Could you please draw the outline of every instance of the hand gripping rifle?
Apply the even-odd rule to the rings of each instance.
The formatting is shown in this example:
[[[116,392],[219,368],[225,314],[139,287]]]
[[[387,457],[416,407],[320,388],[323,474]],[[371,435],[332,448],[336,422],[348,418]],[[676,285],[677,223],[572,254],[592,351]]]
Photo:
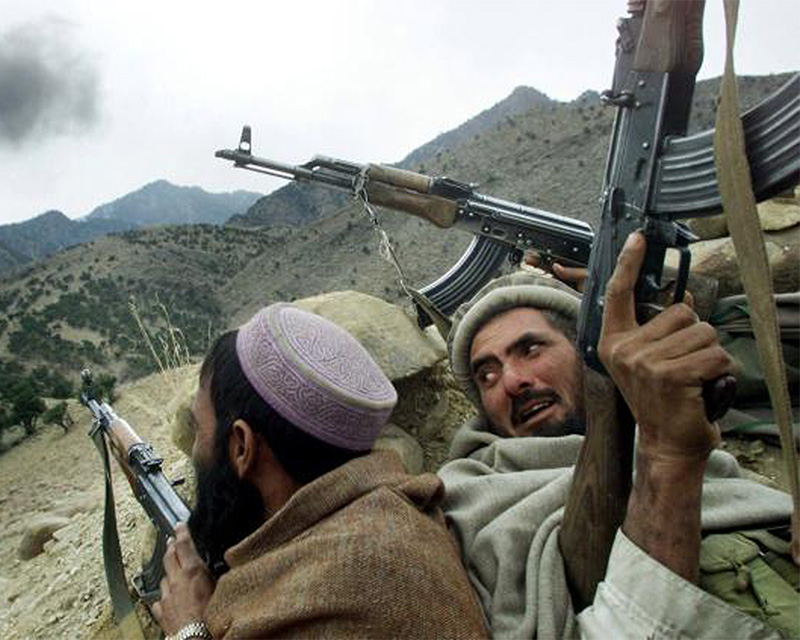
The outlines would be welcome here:
[[[156,528],[157,541],[151,558],[133,580],[136,594],[148,604],[160,599],[159,584],[164,574],[162,561],[168,538],[173,536],[178,523],[188,521],[190,510],[161,471],[162,459],[157,456],[151,446],[140,438],[126,421],[118,416],[110,405],[96,398],[91,372],[86,369],[81,372],[82,381],[81,402],[92,413],[93,421],[89,435],[99,450],[105,466],[106,482],[106,500],[103,539],[104,560],[107,580],[117,621],[121,624],[133,611],[123,569],[117,530],[108,454],[109,449],[124,473],[136,498]]]

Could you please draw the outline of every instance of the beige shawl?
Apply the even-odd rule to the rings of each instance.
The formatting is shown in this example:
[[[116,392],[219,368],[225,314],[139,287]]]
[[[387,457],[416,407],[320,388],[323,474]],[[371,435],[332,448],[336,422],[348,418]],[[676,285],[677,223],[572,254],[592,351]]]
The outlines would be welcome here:
[[[567,588],[557,537],[575,463],[583,440],[582,435],[557,438],[501,438],[488,431],[484,420],[479,417],[467,423],[456,435],[451,450],[451,461],[438,472],[446,487],[444,508],[447,519],[460,544],[464,563],[486,613],[493,638],[565,638],[578,636],[579,632]],[[756,526],[788,520],[792,503],[788,495],[741,478],[741,471],[733,456],[717,450],[709,459],[703,493],[702,522],[705,531]]]

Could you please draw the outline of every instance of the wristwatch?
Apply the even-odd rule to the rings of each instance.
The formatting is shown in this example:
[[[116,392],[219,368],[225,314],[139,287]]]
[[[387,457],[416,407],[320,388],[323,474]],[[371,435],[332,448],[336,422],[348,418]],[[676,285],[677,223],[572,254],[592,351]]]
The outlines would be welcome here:
[[[213,637],[204,622],[200,621],[193,621],[183,627],[174,634],[167,636],[164,640],[190,640],[194,639],[213,640]]]

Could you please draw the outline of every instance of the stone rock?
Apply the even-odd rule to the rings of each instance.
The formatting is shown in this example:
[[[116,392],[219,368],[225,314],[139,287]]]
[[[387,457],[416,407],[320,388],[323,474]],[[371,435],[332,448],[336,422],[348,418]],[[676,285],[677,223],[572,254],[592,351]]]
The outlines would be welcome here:
[[[28,560],[37,556],[43,551],[45,543],[52,539],[54,532],[65,526],[69,523],[69,519],[65,517],[52,514],[43,514],[33,517],[28,524],[18,549],[18,556],[23,560]]]
[[[740,261],[736,254],[731,238],[727,237],[695,243],[691,246],[692,260],[692,272],[717,279],[719,283],[718,297],[723,297],[739,294],[743,292],[738,266]],[[765,245],[771,270],[775,293],[797,291],[800,287],[800,228],[800,224],[789,228],[774,232],[764,232]],[[676,268],[677,259],[670,252],[665,263]]]
[[[188,398],[181,404],[177,408],[170,423],[170,433],[173,444],[187,456],[191,456],[195,436],[194,423],[191,411],[191,407],[193,400],[193,396]]]
[[[407,472],[411,474],[418,474],[422,472],[424,464],[424,453],[419,443],[410,435],[399,427],[391,423],[387,423],[379,435],[373,447],[376,450],[391,450],[396,452],[400,457]]]
[[[757,209],[761,228],[765,231],[779,231],[800,224],[800,190],[795,190],[757,204]],[[724,214],[706,217],[686,219],[687,226],[702,240],[709,240],[725,237],[729,235],[727,220]]]
[[[342,291],[324,294],[296,301],[294,305],[324,317],[344,328],[364,346],[389,378],[394,381],[414,374],[447,357],[441,341],[436,341],[417,327],[416,322],[398,307],[375,297],[353,291]]]
[[[728,231],[727,220],[724,214],[720,214],[706,217],[690,218],[685,221],[690,230],[702,240],[710,240],[728,236]]]
[[[419,428],[420,439],[431,440],[439,436],[442,430],[442,426],[445,421],[450,409],[450,403],[447,394],[439,395],[435,405],[427,412],[423,423]]]
[[[758,204],[758,212],[761,226],[764,231],[777,231],[789,228],[800,223],[800,205],[793,199],[776,198]]]
[[[69,518],[79,513],[86,513],[103,506],[103,494],[83,493],[69,497],[55,503],[51,510],[51,514],[62,517]]]

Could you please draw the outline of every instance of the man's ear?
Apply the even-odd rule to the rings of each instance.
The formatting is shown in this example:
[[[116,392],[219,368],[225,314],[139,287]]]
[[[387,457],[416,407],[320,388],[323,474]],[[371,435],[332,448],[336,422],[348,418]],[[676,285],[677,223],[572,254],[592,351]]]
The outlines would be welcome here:
[[[237,475],[240,480],[245,479],[252,471],[258,459],[260,442],[258,436],[253,430],[247,422],[241,419],[237,419],[232,425],[229,440],[229,454],[232,466]]]

